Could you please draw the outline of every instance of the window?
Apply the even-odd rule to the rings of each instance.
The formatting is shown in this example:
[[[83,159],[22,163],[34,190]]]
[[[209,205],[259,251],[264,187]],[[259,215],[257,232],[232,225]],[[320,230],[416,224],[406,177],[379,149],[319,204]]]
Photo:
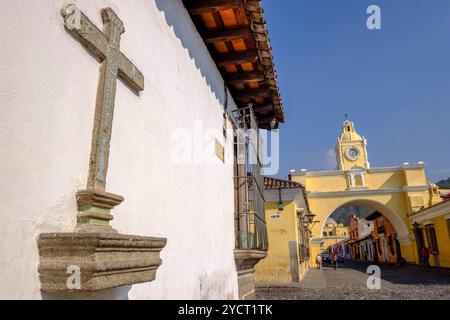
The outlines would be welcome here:
[[[434,225],[430,224],[431,225],[426,225],[425,229],[426,233],[428,247],[431,247],[431,253],[435,254],[439,253],[436,236]]]
[[[357,187],[361,187],[363,186],[362,177],[361,175],[355,175],[354,178],[354,186]]]
[[[327,233],[325,232],[323,232],[323,236],[327,236]]]
[[[388,239],[389,250],[392,256],[396,255],[395,254],[395,252],[394,245],[393,236],[390,235]]]
[[[263,148],[262,141],[252,108],[248,107],[233,111],[231,118],[236,134],[234,138],[234,158],[235,186],[235,223],[236,245],[236,249],[250,249],[254,250],[267,251],[268,247],[268,238],[265,217],[264,178],[262,175],[261,153]]]
[[[385,233],[385,227],[384,220],[379,220],[377,224],[377,233],[382,234],[380,233]]]
[[[349,179],[348,183],[348,187],[353,188],[362,188],[367,187],[365,181],[365,172],[361,171],[352,171],[354,172],[350,172],[348,178]]]
[[[309,257],[309,239],[308,232],[304,226],[300,219],[299,218],[298,225],[298,241],[299,259],[300,261],[304,261],[308,259]]]

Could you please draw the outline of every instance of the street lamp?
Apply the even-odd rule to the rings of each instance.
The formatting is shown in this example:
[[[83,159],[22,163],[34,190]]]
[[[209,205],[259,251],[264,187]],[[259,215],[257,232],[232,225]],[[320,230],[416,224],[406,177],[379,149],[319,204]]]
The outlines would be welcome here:
[[[314,218],[317,216],[313,213],[311,212],[307,212],[309,213],[304,214],[304,216],[307,220],[309,224],[313,224],[314,221],[315,223]]]
[[[277,207],[278,209],[278,211],[283,211],[284,209],[284,207],[281,196],[281,188],[279,188],[279,202]]]
[[[320,221],[314,221],[314,219],[316,216],[317,215],[311,212],[309,212],[303,215],[304,220],[303,223],[306,224],[309,231],[310,237],[312,237],[312,229],[315,224],[319,222]]]

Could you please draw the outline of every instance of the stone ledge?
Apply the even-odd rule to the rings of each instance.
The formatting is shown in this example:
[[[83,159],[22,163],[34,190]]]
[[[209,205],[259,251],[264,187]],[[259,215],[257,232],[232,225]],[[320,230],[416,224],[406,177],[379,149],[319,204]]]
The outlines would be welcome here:
[[[234,255],[238,271],[248,271],[252,272],[254,268],[255,265],[261,260],[267,257],[267,251],[252,250],[240,249],[235,249],[234,251]]]
[[[157,269],[161,265],[160,252],[165,247],[167,240],[163,238],[148,237],[107,233],[46,233],[40,235],[38,239],[38,246],[40,257],[40,261],[38,269],[41,283],[41,290],[46,292],[65,291],[94,291],[151,281],[155,279]],[[71,275],[68,271],[69,266],[77,266],[80,271],[80,289],[69,289],[66,282]]]
[[[240,249],[234,249],[234,255],[238,276],[239,298],[242,300],[253,300],[256,298],[255,293],[255,282],[254,277],[255,265],[261,260],[267,257],[267,251],[252,250]]]

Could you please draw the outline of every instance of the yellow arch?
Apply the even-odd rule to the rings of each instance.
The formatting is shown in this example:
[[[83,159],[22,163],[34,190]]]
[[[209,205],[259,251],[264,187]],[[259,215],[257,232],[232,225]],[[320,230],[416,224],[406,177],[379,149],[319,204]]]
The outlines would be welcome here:
[[[318,172],[308,172],[303,170],[299,172],[291,172],[291,179],[304,185],[306,189],[311,211],[315,214],[317,223],[311,227],[311,253],[313,257],[319,253],[324,245],[323,228],[327,218],[336,210],[342,207],[350,205],[361,205],[375,209],[385,216],[392,224],[396,230],[403,257],[409,262],[418,261],[417,251],[414,241],[414,236],[409,214],[420,209],[442,201],[432,191],[433,186],[428,182],[423,164],[407,165],[389,168],[361,168],[357,170],[342,170]],[[335,239],[326,239],[330,241]]]
[[[385,216],[392,224],[397,232],[399,238],[402,239],[408,238],[409,234],[409,230],[405,223],[400,217],[397,213],[396,213],[388,206],[378,201],[372,199],[366,198],[362,198],[360,199],[344,200],[343,203],[334,208],[328,215],[321,224],[321,228],[320,235],[322,235],[326,220],[337,210],[349,206],[364,206],[375,210],[379,212]]]
[[[336,209],[350,205],[362,205],[375,209],[385,216],[393,225],[397,233],[403,257],[408,261],[419,261],[415,247],[410,214],[437,203],[441,201],[438,193],[433,191],[435,187],[429,181],[425,172],[425,164],[421,162],[414,164],[405,163],[400,166],[393,167],[373,168],[368,161],[367,146],[367,140],[357,133],[353,122],[346,119],[342,125],[342,132],[336,143],[336,158],[338,170],[310,172],[304,169],[298,171],[292,170],[290,176],[291,180],[302,184],[306,189],[311,211],[316,214],[317,223],[312,225],[311,232],[311,253],[313,257],[320,252],[320,247],[324,244],[323,231],[326,220]],[[326,239],[334,241],[338,239]]]

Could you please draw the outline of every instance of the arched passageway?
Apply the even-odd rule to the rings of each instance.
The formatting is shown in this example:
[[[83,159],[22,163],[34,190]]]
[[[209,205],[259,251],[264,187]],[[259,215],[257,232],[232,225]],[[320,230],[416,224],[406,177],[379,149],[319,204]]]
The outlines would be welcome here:
[[[323,230],[327,219],[335,212],[339,209],[351,206],[359,206],[369,208],[374,210],[372,211],[377,211],[387,218],[394,227],[397,233],[400,238],[404,237],[408,237],[409,234],[408,229],[404,221],[400,218],[399,214],[395,212],[387,205],[382,203],[375,200],[367,199],[355,199],[353,200],[345,201],[333,209],[327,214],[325,216],[317,214],[322,217],[322,221],[317,221],[320,225],[320,234],[323,234]]]
[[[405,255],[411,259],[413,250],[409,230],[404,220],[406,213],[396,211],[395,201],[385,201],[383,202],[372,199],[343,199],[335,198],[333,199],[321,199],[320,204],[316,202],[312,201],[313,212],[316,214],[315,222],[312,228],[311,248],[313,256],[331,248],[336,248],[348,259],[352,259],[373,261],[377,263],[395,263],[400,261]],[[370,208],[369,223],[372,224],[372,230],[367,234],[352,235],[352,231],[350,227],[345,231],[341,232],[340,237],[337,234],[330,237],[328,229],[327,220],[337,211],[350,206],[354,206]],[[354,241],[345,241],[345,239],[349,240],[353,237]],[[347,233],[348,237],[343,237],[344,233]]]

